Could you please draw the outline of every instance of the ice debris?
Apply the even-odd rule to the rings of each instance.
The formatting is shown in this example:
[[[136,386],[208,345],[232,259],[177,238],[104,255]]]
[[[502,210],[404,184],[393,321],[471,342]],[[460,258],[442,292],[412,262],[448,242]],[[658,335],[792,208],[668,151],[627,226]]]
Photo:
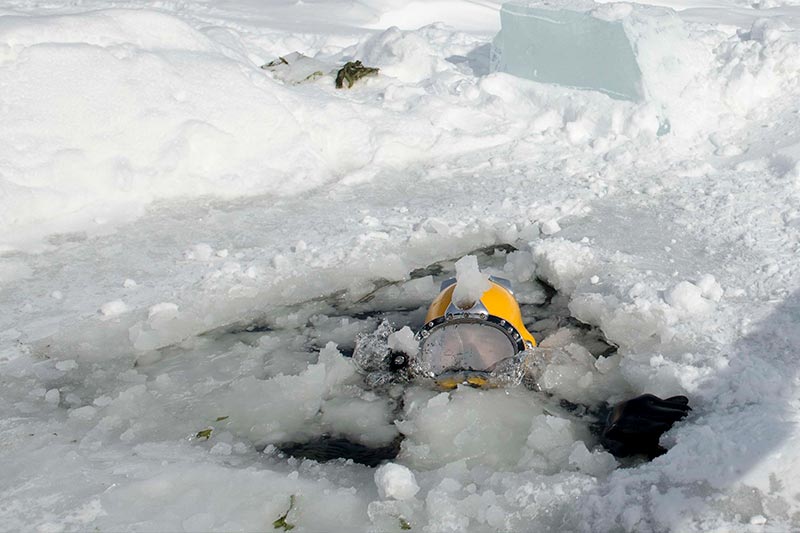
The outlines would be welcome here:
[[[394,463],[388,463],[378,468],[375,472],[374,478],[379,494],[382,499],[386,499],[391,498],[399,500],[406,500],[414,497],[420,489],[413,473],[410,469],[402,465]]]
[[[480,272],[476,256],[468,255],[463,257],[455,263],[456,275],[457,284],[453,294],[453,301],[458,308],[462,309],[470,309],[483,295],[491,286],[488,275]]]
[[[688,281],[682,281],[675,286],[666,296],[666,301],[674,308],[687,315],[704,314],[710,312],[713,308],[713,302],[704,297],[702,288]]]
[[[110,318],[117,316],[126,312],[128,309],[127,305],[121,300],[117,300],[109,301],[100,306],[99,312],[103,317]]]
[[[417,341],[413,332],[408,326],[404,326],[404,327],[388,336],[388,346],[390,350],[404,353],[411,356],[415,356],[419,350],[419,342]]]

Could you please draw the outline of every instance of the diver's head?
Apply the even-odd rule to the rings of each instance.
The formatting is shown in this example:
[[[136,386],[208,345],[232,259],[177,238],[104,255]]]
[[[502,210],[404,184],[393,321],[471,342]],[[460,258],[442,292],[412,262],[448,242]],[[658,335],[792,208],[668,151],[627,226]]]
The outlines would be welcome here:
[[[490,275],[490,286],[478,300],[458,305],[453,298],[457,283],[454,277],[443,282],[439,294],[428,309],[425,324],[416,335],[421,344],[417,363],[423,370],[425,375],[431,378],[442,388],[451,389],[462,383],[478,386],[491,385],[492,374],[501,366],[510,362],[520,353],[535,346],[535,340],[524,326],[520,309],[511,289],[510,281]]]

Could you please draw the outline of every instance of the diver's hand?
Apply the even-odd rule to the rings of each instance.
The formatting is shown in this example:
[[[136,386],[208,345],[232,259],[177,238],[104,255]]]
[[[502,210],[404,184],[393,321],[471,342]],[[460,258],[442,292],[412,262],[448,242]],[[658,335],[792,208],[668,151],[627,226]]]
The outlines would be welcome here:
[[[609,415],[601,437],[601,442],[614,456],[621,457],[641,454],[646,455],[651,459],[667,452],[659,443],[659,437],[677,421],[685,417],[691,409],[688,404],[688,398],[684,396],[674,396],[663,400],[651,394],[645,394],[633,399],[621,402],[614,407]]]

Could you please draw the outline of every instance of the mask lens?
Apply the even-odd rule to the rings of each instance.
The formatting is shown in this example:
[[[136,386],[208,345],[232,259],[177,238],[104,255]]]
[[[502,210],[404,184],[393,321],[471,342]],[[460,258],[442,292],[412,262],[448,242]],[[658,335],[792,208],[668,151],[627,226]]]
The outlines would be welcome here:
[[[506,358],[511,357],[516,354],[516,346],[503,331],[490,325],[474,322],[453,322],[432,330],[422,345],[421,356],[422,362],[427,364],[435,375],[448,370],[463,370],[486,371],[498,362]]]

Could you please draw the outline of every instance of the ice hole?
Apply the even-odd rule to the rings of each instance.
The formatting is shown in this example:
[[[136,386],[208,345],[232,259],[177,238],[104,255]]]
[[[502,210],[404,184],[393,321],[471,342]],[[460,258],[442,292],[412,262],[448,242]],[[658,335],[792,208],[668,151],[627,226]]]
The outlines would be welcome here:
[[[455,392],[457,409],[428,402],[428,395],[437,393],[411,383],[395,383],[390,367],[396,355],[410,352],[410,332],[394,334],[406,327],[415,333],[422,327],[428,307],[438,293],[441,282],[455,275],[458,257],[437,262],[409,273],[408,278],[400,281],[373,280],[352,291],[340,291],[212,330],[190,341],[164,349],[137,369],[158,378],[168,387],[194,387],[192,410],[196,421],[187,421],[187,429],[201,426],[198,412],[218,436],[227,432],[235,442],[243,442],[254,450],[267,450],[275,461],[290,456],[323,461],[339,458],[374,466],[396,456],[423,469],[458,456],[481,454],[481,442],[490,437],[491,431],[473,432],[469,413],[477,409],[488,422],[500,406],[538,405],[543,413],[575,411],[575,405],[602,402],[603,387],[614,377],[614,347],[606,341],[601,331],[569,316],[568,298],[535,277],[533,254],[504,244],[468,252],[476,257],[482,273],[511,280],[526,326],[554,363],[540,376],[544,394],[536,395],[520,386],[507,398],[495,392]],[[485,457],[473,459],[510,467],[518,459],[542,465],[543,471],[570,467],[569,454],[544,460],[536,449],[510,456],[496,446],[487,448]],[[530,409],[525,414],[497,413],[496,427],[508,427],[518,443],[527,443]],[[461,427],[455,450],[442,449],[449,437],[424,418],[443,409],[454,416],[452,428]],[[542,407],[539,402],[553,394],[569,402]],[[369,339],[367,352],[353,353],[358,339]],[[567,433],[579,440],[589,433],[577,428]],[[414,408],[410,403],[428,405],[425,409]]]

